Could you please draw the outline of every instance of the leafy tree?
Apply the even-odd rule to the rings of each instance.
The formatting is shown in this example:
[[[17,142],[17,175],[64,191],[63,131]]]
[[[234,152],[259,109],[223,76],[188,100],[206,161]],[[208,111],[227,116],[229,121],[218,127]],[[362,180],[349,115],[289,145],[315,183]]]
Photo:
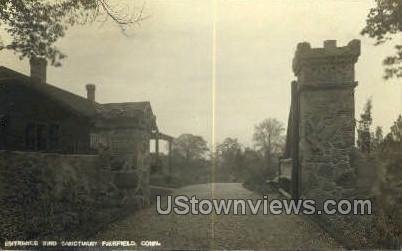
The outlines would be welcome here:
[[[385,138],[383,142],[383,151],[386,152],[396,152],[400,154],[402,153],[402,117],[400,114],[397,119],[391,127],[390,132]]]
[[[402,1],[398,0],[376,0],[376,6],[370,10],[366,21],[366,25],[361,32],[362,35],[367,35],[376,40],[375,45],[379,45],[391,40],[401,38],[402,26]],[[395,77],[402,77],[402,44],[397,44],[395,47],[396,51],[395,55],[386,57],[383,62],[386,67],[384,78],[387,79]]]
[[[272,157],[274,154],[278,154],[283,151],[284,142],[284,138],[283,133],[285,130],[282,122],[281,122],[276,119],[272,118],[268,118],[263,121],[255,126],[255,130],[253,135],[253,139],[256,147],[259,151],[261,151],[265,158],[268,166],[272,163]]]
[[[6,43],[4,37],[0,37],[0,50],[5,49],[11,50],[18,54],[20,58],[30,58],[34,56],[47,58],[53,66],[59,66],[61,60],[66,56],[54,45],[58,40],[65,35],[67,29],[72,26],[78,24],[84,24],[96,20],[99,16],[106,20],[110,18],[124,30],[132,23],[136,23],[142,20],[142,8],[137,15],[133,17],[122,9],[118,9],[107,0],[63,0],[59,1],[33,0],[0,0],[0,27],[10,36],[11,41]]]
[[[260,186],[265,186],[265,182],[270,172],[266,167],[266,161],[259,151],[258,153],[256,150],[246,147],[243,152],[240,165],[241,165],[241,173],[244,180],[244,184],[252,189],[256,189]]]
[[[390,131],[384,139],[377,154],[379,169],[379,188],[377,198],[378,196],[379,205],[381,205],[380,210],[384,210],[387,218],[386,226],[390,233],[397,238],[399,237],[402,232],[402,206],[401,208],[402,196],[401,192],[402,184],[402,117],[400,114],[392,126]]]
[[[204,159],[204,158],[208,151],[207,142],[200,136],[198,136],[190,134],[183,134],[173,140],[173,154],[177,155],[183,158],[188,162],[192,160],[195,160]]]
[[[364,106],[362,114],[360,116],[361,119],[357,122],[359,123],[358,128],[358,138],[357,143],[359,148],[361,152],[368,153],[370,152],[371,138],[371,134],[370,130],[372,123],[372,118],[371,114],[372,108],[372,100],[373,99],[369,98]]]
[[[395,122],[393,126],[391,126],[391,131],[390,133],[394,141],[402,142],[402,117],[400,114]]]
[[[207,142],[200,136],[189,134],[183,134],[173,140],[172,151],[171,155],[172,161],[172,170],[171,174],[172,178],[172,182],[175,186],[180,185],[180,186],[185,185],[205,183],[211,181],[211,174],[210,172],[211,162],[209,158],[209,150],[207,146]]]
[[[233,138],[227,137],[229,138],[225,138],[223,142],[217,146],[217,156],[223,159],[224,160],[231,161],[229,162],[233,161],[237,153],[240,151],[242,147],[237,138]]]
[[[237,138],[233,138],[227,137],[229,138],[225,138],[223,142],[217,146],[217,152],[216,156],[217,156],[219,168],[220,166],[223,171],[223,175],[228,176],[239,176],[240,170],[241,159],[242,151],[242,145],[239,143]]]
[[[375,132],[372,136],[371,148],[374,150],[378,150],[381,146],[384,140],[383,130],[382,127],[378,126],[377,125]]]

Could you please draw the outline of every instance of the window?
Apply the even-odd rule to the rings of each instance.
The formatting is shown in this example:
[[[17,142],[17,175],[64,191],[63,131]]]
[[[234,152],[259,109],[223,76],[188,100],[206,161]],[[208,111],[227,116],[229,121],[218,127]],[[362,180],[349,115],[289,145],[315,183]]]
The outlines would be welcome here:
[[[49,149],[54,150],[58,150],[59,142],[59,125],[55,124],[52,124],[49,126],[45,124],[33,123],[28,123],[25,130],[25,146],[27,150],[40,151],[45,151]]]
[[[47,137],[48,137],[46,129],[47,129],[45,125],[41,124],[37,124],[39,125],[36,125],[36,138],[37,150],[42,151],[47,149]]]
[[[49,127],[49,149],[52,150],[57,150],[59,147],[59,125],[55,124],[51,124]]]
[[[26,126],[25,135],[25,141],[26,149],[29,150],[34,150],[36,149],[36,145],[35,128],[36,128],[35,125],[30,123]]]
[[[4,115],[0,115],[0,149],[5,147],[6,145],[6,138],[8,123],[8,116]]]

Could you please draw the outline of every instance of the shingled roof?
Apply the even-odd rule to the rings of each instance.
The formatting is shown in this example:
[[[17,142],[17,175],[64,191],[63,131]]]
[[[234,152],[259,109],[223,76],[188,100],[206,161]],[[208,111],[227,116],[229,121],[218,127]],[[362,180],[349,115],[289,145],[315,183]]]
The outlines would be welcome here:
[[[56,102],[57,102],[78,113],[90,118],[101,117],[110,119],[126,117],[127,118],[132,118],[138,116],[142,113],[146,113],[147,109],[152,113],[150,102],[136,102],[114,103],[100,104],[96,102],[93,102],[81,96],[72,93],[49,84],[33,84],[30,77],[0,65],[0,85],[5,84],[21,84],[38,91]]]
[[[114,103],[108,103],[100,105],[99,109],[103,117],[111,118],[124,117],[134,117],[138,115],[140,113],[146,112],[147,109],[151,109],[150,103],[146,101],[144,102],[136,102]]]
[[[0,66],[0,80],[2,84],[19,84],[24,85],[37,91],[43,94],[53,100],[65,106],[78,113],[88,117],[92,117],[96,115],[99,105],[100,104],[92,102],[85,98],[80,96],[64,90],[49,84],[32,84],[30,77],[21,73],[12,70],[3,66]]]

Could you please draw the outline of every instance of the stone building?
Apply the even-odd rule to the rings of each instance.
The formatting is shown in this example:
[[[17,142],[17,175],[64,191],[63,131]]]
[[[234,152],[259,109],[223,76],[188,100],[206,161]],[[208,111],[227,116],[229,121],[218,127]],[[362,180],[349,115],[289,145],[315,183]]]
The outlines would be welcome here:
[[[4,67],[0,67],[0,150],[5,150],[69,154],[99,154],[105,167],[115,171],[118,186],[131,188],[135,184],[137,190],[141,187],[147,187],[147,183],[140,187],[139,182],[148,182],[150,165],[150,140],[159,138],[160,133],[157,126],[156,119],[149,102],[132,102],[101,104],[95,101],[95,85],[91,84],[86,85],[87,97],[82,97],[56,87],[46,82],[46,60],[39,58],[32,58],[30,62],[31,70],[31,77]],[[171,136],[167,139],[171,143]]]
[[[4,67],[0,67],[0,199],[0,224],[0,239],[27,239],[54,236],[70,239],[73,233],[94,232],[106,224],[149,204],[150,197],[150,172],[152,163],[158,163],[158,154],[152,160],[150,152],[150,141],[159,139],[172,141],[171,137],[159,132],[156,122],[156,118],[149,102],[133,102],[102,104],[96,101],[96,87],[92,84],[86,85],[87,97],[82,97],[48,84],[46,80],[46,60],[34,58],[30,60],[32,75],[28,76]]]
[[[352,40],[347,46],[337,47],[335,40],[324,41],[324,48],[311,48],[310,43],[299,43],[293,61],[293,70],[297,80],[292,83],[292,95],[288,126],[286,149],[284,156],[283,167],[289,167],[289,159],[291,159],[291,176],[293,197],[299,197],[318,189],[323,197],[326,192],[342,191],[336,187],[349,187],[355,173],[350,164],[350,154],[355,144],[355,109],[354,90],[356,86],[354,66],[360,54],[360,40]]]
[[[87,99],[71,93],[46,83],[46,62],[42,60],[31,60],[31,72],[32,76],[28,76],[4,67],[0,67],[0,112],[1,122],[0,149],[39,152],[76,153],[90,153],[90,133],[92,125],[92,120],[96,117],[97,109],[96,105]]]

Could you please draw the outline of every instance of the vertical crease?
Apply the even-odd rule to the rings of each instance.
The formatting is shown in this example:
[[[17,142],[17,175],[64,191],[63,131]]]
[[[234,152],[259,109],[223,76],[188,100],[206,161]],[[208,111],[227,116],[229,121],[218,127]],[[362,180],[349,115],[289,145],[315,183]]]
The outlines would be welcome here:
[[[216,31],[217,9],[217,0],[213,0],[212,33],[212,62],[212,74],[211,78],[212,83],[211,88],[212,115],[211,148],[211,178],[210,176],[211,184],[211,194],[212,200],[215,196],[215,183],[214,185],[215,180],[216,160],[216,116],[215,118],[216,106]],[[209,248],[214,248],[215,230],[215,218],[214,214],[211,214],[211,237],[212,247]]]

